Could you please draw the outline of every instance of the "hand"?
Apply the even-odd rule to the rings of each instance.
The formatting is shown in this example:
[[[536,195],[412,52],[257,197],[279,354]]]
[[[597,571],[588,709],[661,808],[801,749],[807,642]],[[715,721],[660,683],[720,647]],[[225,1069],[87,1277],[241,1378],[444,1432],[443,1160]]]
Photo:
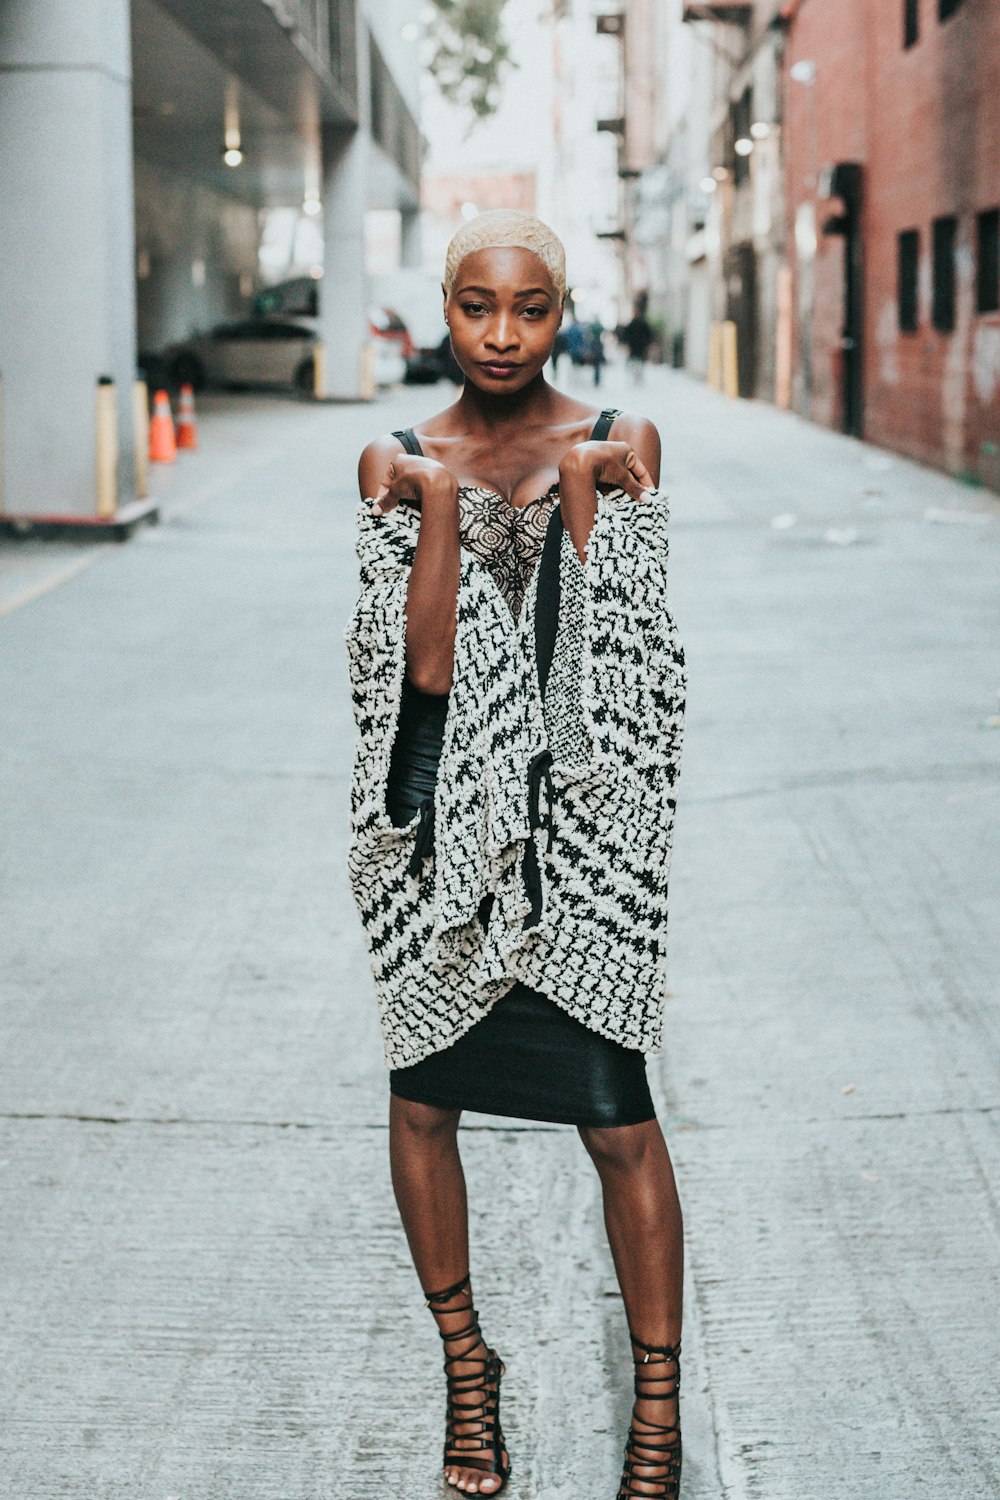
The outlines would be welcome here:
[[[438,497],[457,498],[457,483],[453,475],[439,462],[420,456],[400,454],[390,462],[371,500],[371,513],[376,516],[384,516],[401,501],[410,501],[421,507],[426,501]]]
[[[572,447],[560,462],[560,480],[566,477],[587,479],[592,486],[607,485],[622,489],[637,501],[650,499],[658,493],[649,471],[629,444],[616,441],[586,441]]]

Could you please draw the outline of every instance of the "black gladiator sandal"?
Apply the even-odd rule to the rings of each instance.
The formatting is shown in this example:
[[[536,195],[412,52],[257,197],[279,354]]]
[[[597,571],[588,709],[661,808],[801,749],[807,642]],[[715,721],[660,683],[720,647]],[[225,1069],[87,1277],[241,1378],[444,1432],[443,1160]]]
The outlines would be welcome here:
[[[682,1463],[680,1416],[678,1406],[676,1422],[662,1426],[634,1414],[625,1451],[625,1464],[617,1500],[679,1500]],[[644,1359],[636,1362],[635,1394],[638,1401],[679,1401],[680,1369],[680,1340],[676,1346],[648,1346],[631,1334],[633,1345],[644,1352]]]
[[[460,1282],[440,1292],[424,1292],[427,1307],[438,1313],[467,1313],[470,1321],[457,1332],[447,1333],[438,1328],[445,1347],[444,1366],[448,1389],[443,1465],[474,1469],[485,1475],[499,1475],[502,1483],[488,1495],[498,1496],[509,1482],[511,1466],[500,1423],[500,1386],[505,1367],[497,1353],[485,1345],[471,1295],[470,1276],[466,1275]],[[479,1368],[460,1375],[452,1372],[459,1363],[475,1363]],[[467,1299],[454,1308],[443,1306],[464,1291]],[[467,1344],[460,1352],[450,1353],[448,1345]],[[485,1350],[484,1356],[472,1355],[479,1349]]]

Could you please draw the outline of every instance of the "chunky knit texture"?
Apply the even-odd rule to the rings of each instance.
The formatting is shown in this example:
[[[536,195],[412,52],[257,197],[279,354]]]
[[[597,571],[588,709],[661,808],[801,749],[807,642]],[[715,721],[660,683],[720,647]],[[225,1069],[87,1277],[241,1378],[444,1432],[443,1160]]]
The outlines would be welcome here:
[[[541,701],[535,656],[535,614],[542,570],[536,570],[516,619],[483,564],[464,554],[459,588],[454,669],[434,806],[402,829],[392,826],[386,811],[386,786],[404,673],[406,592],[419,526],[418,514],[401,505],[381,519],[359,509],[360,598],[346,632],[358,736],[352,791],[351,885],[362,919],[374,973],[387,1065],[405,1067],[455,1042],[518,979],[552,998],[578,1020],[624,1045],[652,1052],[660,1046],[668,879],[684,708],[684,656],[666,604],[666,501],[634,502],[619,491],[601,499],[584,567],[569,568],[564,539],[560,574],[564,593],[546,704]],[[578,682],[576,729],[567,725],[566,683]],[[493,898],[485,930],[478,914],[487,896]]]

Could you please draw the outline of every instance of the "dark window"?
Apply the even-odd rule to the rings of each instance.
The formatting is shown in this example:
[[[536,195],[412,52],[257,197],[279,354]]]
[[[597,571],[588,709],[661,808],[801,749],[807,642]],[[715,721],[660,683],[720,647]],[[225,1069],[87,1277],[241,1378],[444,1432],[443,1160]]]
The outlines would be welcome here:
[[[291,323],[269,322],[257,324],[254,337],[271,342],[296,341],[307,340],[312,337],[310,331],[303,325]]]
[[[919,0],[904,0],[904,47],[908,48],[913,46],[919,39]]]
[[[984,313],[1000,311],[1000,209],[992,209],[979,214],[977,218],[977,312]]]
[[[735,152],[735,142],[751,140],[750,129],[753,119],[753,98],[752,89],[748,87],[738,99],[730,104],[730,132],[734,183],[738,186],[750,179],[750,156]]]
[[[933,224],[932,309],[933,326],[940,331],[952,331],[955,323],[955,254],[957,231],[957,219],[952,216],[936,219]]]
[[[918,326],[918,271],[920,238],[918,230],[907,230],[898,235],[898,317],[900,330],[906,332],[915,331]]]
[[[961,6],[963,0],[939,0],[939,12],[940,20],[944,21],[950,18]]]

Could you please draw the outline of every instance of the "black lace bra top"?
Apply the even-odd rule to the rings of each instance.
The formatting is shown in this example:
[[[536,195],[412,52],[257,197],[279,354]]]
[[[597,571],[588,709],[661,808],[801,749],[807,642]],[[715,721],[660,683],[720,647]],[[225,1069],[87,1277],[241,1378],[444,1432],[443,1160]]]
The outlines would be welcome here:
[[[521,507],[514,506],[496,491],[487,487],[469,486],[459,490],[459,533],[462,546],[488,570],[515,617],[520,613],[529,582],[540,557],[545,534],[558,496],[558,487],[554,486],[545,494]]]
[[[523,506],[514,506],[496,490],[483,486],[464,486],[459,489],[459,524],[460,542],[489,572],[516,618],[520,612],[529,582],[540,557],[546,530],[559,496],[558,485],[553,485],[546,493]],[[605,440],[616,417],[622,413],[616,408],[606,408],[600,415],[591,434],[592,440]],[[422,457],[423,451],[412,429],[393,432],[409,453]]]

